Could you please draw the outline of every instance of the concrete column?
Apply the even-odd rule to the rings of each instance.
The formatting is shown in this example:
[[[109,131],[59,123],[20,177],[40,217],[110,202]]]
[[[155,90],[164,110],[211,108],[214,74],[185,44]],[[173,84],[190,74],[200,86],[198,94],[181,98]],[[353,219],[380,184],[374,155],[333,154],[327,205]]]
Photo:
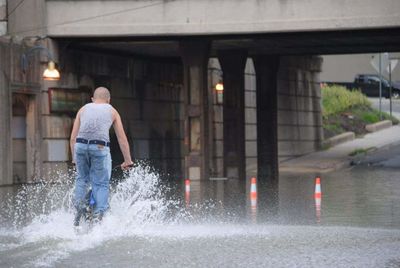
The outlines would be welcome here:
[[[183,63],[184,79],[184,105],[185,109],[184,116],[184,134],[185,162],[184,173],[186,177],[192,180],[204,180],[209,178],[209,157],[210,159],[209,146],[209,102],[207,86],[207,69],[209,53],[209,42],[195,41],[182,41],[180,44],[180,51]]]
[[[258,173],[259,191],[263,192],[259,196],[260,204],[274,209],[277,208],[279,175],[278,168],[278,139],[277,130],[278,132],[277,115],[278,111],[277,106],[277,74],[279,66],[279,56],[257,56],[253,58],[255,67],[257,88],[256,92],[257,104],[257,136],[258,166]]]
[[[7,18],[8,20],[7,13],[7,1],[3,0],[1,0],[0,3],[0,36],[8,34],[7,33]]]
[[[226,177],[233,178],[245,179],[245,127],[244,123],[245,119],[244,108],[245,103],[244,98],[244,70],[247,58],[247,52],[234,50],[235,51],[222,51],[218,53],[218,57],[223,73],[224,92],[223,101],[223,137],[224,141],[223,145],[224,157],[224,174]]]
[[[41,143],[40,118],[40,94],[31,94],[29,97],[29,102],[26,116],[27,126],[26,140],[27,158],[27,182],[30,183],[34,182],[36,180],[41,179],[41,169],[42,165],[41,152]]]
[[[1,131],[0,148],[0,185],[10,185],[13,183],[12,172],[12,149],[11,126],[11,97],[8,78],[7,77],[4,69],[6,65],[5,62],[0,62],[0,127]],[[4,49],[0,49],[0,53],[5,59]]]

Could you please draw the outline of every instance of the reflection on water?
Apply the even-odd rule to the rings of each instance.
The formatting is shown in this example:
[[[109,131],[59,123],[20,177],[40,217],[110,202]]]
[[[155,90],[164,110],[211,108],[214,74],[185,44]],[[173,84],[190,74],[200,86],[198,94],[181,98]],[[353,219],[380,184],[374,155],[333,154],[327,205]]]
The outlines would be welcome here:
[[[400,228],[400,181],[397,170],[380,170],[361,168],[355,168],[319,176],[312,174],[291,175],[284,174],[280,176],[277,213],[262,213],[273,210],[276,204],[261,202],[256,197],[252,200],[251,188],[252,188],[251,180],[244,182],[228,180],[224,181],[190,182],[190,194],[186,190],[185,195],[190,196],[191,204],[198,204],[210,200],[220,204],[219,214],[228,212],[242,218],[246,215],[254,219],[254,213],[258,212],[258,223],[267,222],[286,224],[306,224],[339,225],[386,228]],[[258,190],[257,197],[273,193]],[[263,200],[269,200],[265,196]]]
[[[88,267],[95,266],[152,267],[156,266],[171,267],[195,266],[200,267],[231,267],[252,265],[266,267],[308,267],[312,266],[333,267],[376,267],[380,266],[397,267],[400,263],[400,181],[396,170],[357,168],[324,175],[318,180],[316,174],[281,175],[277,194],[259,180],[191,181],[183,181],[176,184],[164,184],[148,167],[138,166],[123,180],[113,185],[110,200],[111,210],[100,226],[96,226],[86,234],[76,235],[72,228],[73,210],[71,204],[72,182],[69,176],[59,178],[58,182],[24,186],[0,188],[0,267],[19,266],[30,267],[35,266]]]

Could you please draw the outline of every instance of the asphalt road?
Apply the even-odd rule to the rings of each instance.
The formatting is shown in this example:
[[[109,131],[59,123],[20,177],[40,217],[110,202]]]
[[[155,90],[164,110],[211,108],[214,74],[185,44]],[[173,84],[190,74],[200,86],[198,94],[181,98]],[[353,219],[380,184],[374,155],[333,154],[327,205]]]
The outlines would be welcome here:
[[[400,169],[400,144],[396,144],[379,150],[371,153],[363,157],[361,157],[354,161],[354,164],[364,166],[370,166],[378,168],[383,168]]]
[[[371,152],[364,156],[358,156],[353,160],[353,164],[357,165],[366,166],[370,166],[378,168],[391,168],[395,169],[400,168],[400,143],[384,148],[380,149],[377,151]],[[400,119],[400,99],[392,99],[392,115]],[[382,111],[385,112],[390,113],[390,100],[388,99],[382,98],[381,103]],[[372,98],[371,97],[367,98],[371,101],[373,108],[379,110],[379,98]]]
[[[400,168],[400,144],[396,144],[398,145],[391,146],[387,148],[381,149],[366,156],[362,158],[357,162],[361,165],[364,165],[380,167],[393,168]],[[392,99],[392,114],[400,120],[400,99]],[[381,98],[381,107],[383,112],[390,112],[390,99]],[[371,102],[373,108],[379,110],[379,98],[372,98],[368,98]]]
[[[400,119],[400,99],[392,99],[392,115]],[[383,98],[381,99],[381,103],[382,111],[385,112],[390,113],[390,100],[388,99]],[[369,97],[368,99],[371,101],[372,105],[372,107],[378,110],[379,110],[379,98],[375,98]]]

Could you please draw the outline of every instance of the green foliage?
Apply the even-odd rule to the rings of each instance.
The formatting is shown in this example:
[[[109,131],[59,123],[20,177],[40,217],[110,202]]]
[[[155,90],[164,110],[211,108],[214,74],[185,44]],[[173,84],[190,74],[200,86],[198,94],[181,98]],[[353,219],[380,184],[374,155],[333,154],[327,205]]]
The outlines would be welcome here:
[[[335,135],[345,132],[345,130],[340,126],[339,122],[334,122],[330,124],[324,124],[323,127],[325,130],[329,131]]]
[[[342,133],[347,131],[351,131],[358,135],[364,135],[366,132],[365,127],[366,125],[378,122],[382,120],[391,120],[393,124],[398,124],[399,120],[396,118],[384,112],[380,115],[379,111],[373,109],[367,97],[357,90],[348,90],[342,86],[334,85],[332,86],[326,86],[322,88],[323,129],[325,138],[328,138]]]
[[[364,106],[371,107],[371,104],[366,96],[362,94],[360,90],[347,90],[345,87],[337,85],[333,85],[331,86],[327,86],[322,88],[322,96],[323,116],[325,117],[343,112],[355,107],[360,106]]]
[[[354,114],[359,117],[367,124],[372,124],[381,121],[382,116],[382,120],[388,120],[392,121],[393,124],[398,124],[399,120],[385,112],[382,112],[381,116],[380,115],[379,111],[371,108],[367,108],[363,107],[365,108],[361,108],[353,110],[353,114]]]
[[[362,120],[368,124],[370,124],[375,123],[380,121],[380,119],[379,112],[374,110],[375,111],[366,112],[362,113],[361,116]]]
[[[377,148],[375,147],[369,147],[367,148],[358,148],[349,153],[349,156],[354,156],[362,154],[367,154],[369,151],[374,150]]]

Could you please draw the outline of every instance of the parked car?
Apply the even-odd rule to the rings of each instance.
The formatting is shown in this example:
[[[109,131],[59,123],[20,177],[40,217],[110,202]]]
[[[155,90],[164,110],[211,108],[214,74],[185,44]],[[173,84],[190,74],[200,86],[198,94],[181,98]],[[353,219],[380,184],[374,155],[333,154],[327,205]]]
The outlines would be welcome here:
[[[359,88],[365,95],[375,97],[379,97],[379,89],[380,79],[379,75],[373,74],[360,74],[356,76],[354,82],[354,88]],[[389,99],[390,93],[390,83],[384,78],[382,78],[382,96]],[[396,82],[392,82],[392,98],[400,98],[400,85]]]
[[[379,75],[373,74],[360,74],[356,75],[353,83],[349,82],[323,82],[323,84],[330,85],[334,84],[343,86],[351,90],[354,89],[359,89],[364,94],[371,97],[379,97],[379,87],[380,79]],[[384,78],[382,78],[382,97],[389,98],[390,96],[390,85],[388,81]],[[392,98],[400,98],[400,82],[392,82]]]

